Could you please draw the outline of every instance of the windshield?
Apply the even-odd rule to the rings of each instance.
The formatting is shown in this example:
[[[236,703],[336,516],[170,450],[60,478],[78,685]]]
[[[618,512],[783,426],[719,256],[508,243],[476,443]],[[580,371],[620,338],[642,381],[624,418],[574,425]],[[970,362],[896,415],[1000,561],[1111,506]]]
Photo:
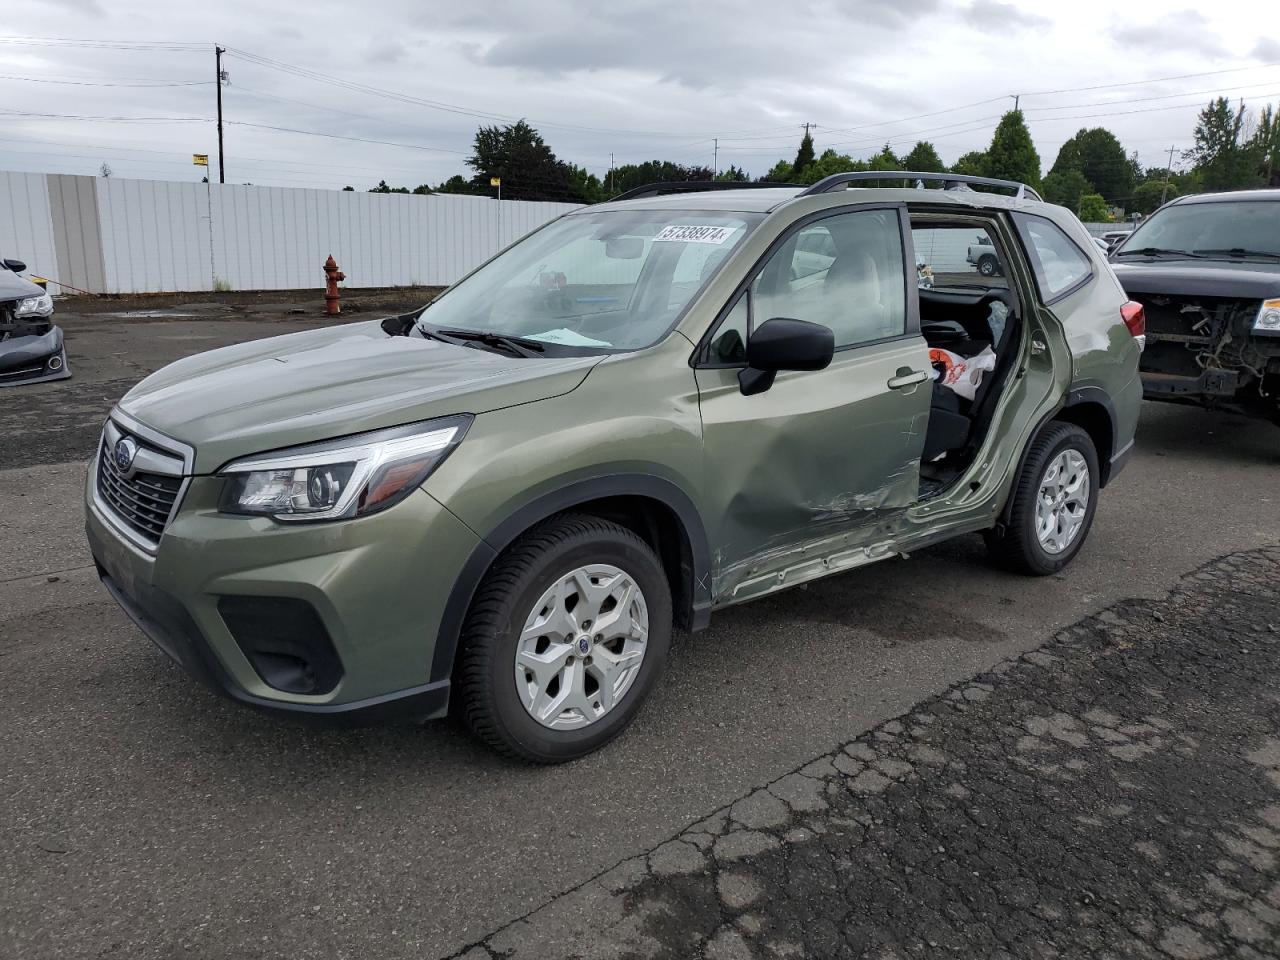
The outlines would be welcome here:
[[[1125,256],[1149,249],[1183,252],[1229,259],[1232,251],[1280,256],[1280,203],[1262,200],[1242,200],[1193,203],[1170,206],[1156,213],[1134,232],[1114,256]]]
[[[763,218],[762,214],[657,210],[603,211],[567,216],[530,235],[446,292],[420,315],[420,325],[426,332],[475,331],[538,342],[540,356],[638,349],[654,343],[668,331],[680,313],[746,235]]]

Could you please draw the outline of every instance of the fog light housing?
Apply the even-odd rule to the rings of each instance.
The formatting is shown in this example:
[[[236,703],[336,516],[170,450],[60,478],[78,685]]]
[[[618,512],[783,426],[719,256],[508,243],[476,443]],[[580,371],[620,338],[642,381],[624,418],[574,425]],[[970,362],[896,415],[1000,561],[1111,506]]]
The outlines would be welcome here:
[[[244,596],[222,596],[217,603],[218,612],[241,651],[265,684],[282,692],[304,695],[321,695],[331,692],[343,676],[342,664],[320,617],[308,602],[295,598]]]

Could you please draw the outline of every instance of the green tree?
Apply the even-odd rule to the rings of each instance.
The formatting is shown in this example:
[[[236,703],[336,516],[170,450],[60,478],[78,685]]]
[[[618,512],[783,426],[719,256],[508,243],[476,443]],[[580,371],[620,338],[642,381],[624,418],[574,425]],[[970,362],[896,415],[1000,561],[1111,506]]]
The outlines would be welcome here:
[[[749,182],[749,178],[745,171],[735,165],[731,166],[717,175],[714,180],[729,182]]]
[[[1121,200],[1129,196],[1137,179],[1132,161],[1126,154],[1119,140],[1107,128],[1083,128],[1062,145],[1050,173],[1065,173],[1073,170],[1079,172],[1092,187],[1092,192],[1096,192],[1111,200]]]
[[[1047,202],[1064,206],[1074,211],[1078,209],[1081,196],[1094,192],[1093,186],[1079,170],[1073,169],[1060,170],[1056,168],[1043,179],[1043,195]]]
[[[869,170],[901,170],[908,169],[894,153],[887,142],[882,150],[868,159],[866,163]]]
[[[1108,222],[1112,219],[1105,200],[1100,194],[1092,193],[1081,197],[1077,214],[1080,220],[1093,223]]]
[[[1040,188],[1040,161],[1020,110],[1014,110],[1006,113],[998,124],[986,154],[986,176],[1016,181]]]
[[[709,167],[687,166],[665,161],[654,160],[638,164],[627,164],[616,167],[613,172],[612,187],[608,192],[608,196],[614,196],[631,189],[653,183],[694,181],[714,179],[714,173]]]
[[[504,198],[516,200],[545,200],[562,201],[573,199],[572,175],[570,167],[560,161],[538,132],[523,119],[511,125],[480,127],[475,136],[473,152],[466,162],[475,172],[471,184],[479,191],[488,192],[491,177],[502,179],[502,194]]]
[[[455,175],[440,184],[436,189],[436,193],[461,194],[476,194],[478,191],[471,181],[460,175]],[[487,191],[487,181],[486,183],[486,193]]]
[[[815,162],[815,153],[813,140],[808,128],[806,127],[805,133],[798,149],[796,157],[791,166],[791,176],[798,176],[809,166]]]
[[[901,169],[917,172],[945,172],[946,168],[932,143],[920,140],[901,160]]]
[[[1205,191],[1228,190],[1255,185],[1260,181],[1252,152],[1241,140],[1245,117],[1245,109],[1243,103],[1233,112],[1227,99],[1221,97],[1212,101],[1200,113],[1194,135],[1195,146],[1184,155],[1184,159],[1191,160]]]
[[[783,183],[792,182],[795,176],[794,170],[792,165],[784,160],[780,160],[760,178],[759,182]]]
[[[981,151],[972,151],[960,156],[949,172],[969,176],[987,176],[988,162],[987,154]]]
[[[412,190],[412,194],[417,195],[428,195],[433,192],[431,187],[427,184],[420,184]]]
[[[355,188],[353,186],[347,185],[342,188],[342,192],[354,192]],[[207,183],[207,177],[206,180]]]
[[[847,155],[838,153],[832,149],[826,149],[814,162],[794,178],[794,182],[804,185],[813,184],[825,177],[835,173],[866,170],[870,168],[865,161],[855,160]]]
[[[1134,188],[1131,199],[1126,206],[1130,210],[1146,215],[1150,214],[1160,206],[1162,198],[1172,199],[1180,195],[1177,185],[1171,181],[1167,186],[1162,176],[1160,179],[1146,179]]]
[[[607,199],[605,187],[596,175],[590,173],[584,168],[569,164],[568,170],[571,197],[573,201],[585,203],[596,203]]]
[[[1280,116],[1272,105],[1266,105],[1259,115],[1257,126],[1248,143],[1248,148],[1253,157],[1263,185],[1271,187],[1280,187]]]

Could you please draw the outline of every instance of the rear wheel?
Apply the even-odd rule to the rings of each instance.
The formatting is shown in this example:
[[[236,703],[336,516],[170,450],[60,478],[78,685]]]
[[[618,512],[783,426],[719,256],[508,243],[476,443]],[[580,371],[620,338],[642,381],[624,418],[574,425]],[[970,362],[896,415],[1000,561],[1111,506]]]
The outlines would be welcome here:
[[[1050,424],[1033,440],[1013,492],[1008,521],[1003,532],[987,531],[985,538],[993,557],[1009,569],[1032,575],[1049,575],[1064,568],[1081,548],[1090,530],[1096,508],[1099,472],[1097,454],[1091,439],[1084,430],[1073,424],[1056,422]]]
[[[978,270],[984,276],[995,276],[999,271],[999,266],[996,256],[988,254],[981,257],[978,262]]]
[[[593,751],[614,738],[631,722],[663,668],[672,630],[671,595],[665,572],[651,548],[635,533],[611,522],[584,515],[565,515],[543,523],[522,537],[498,560],[479,590],[465,624],[458,673],[464,720],[476,735],[504,755],[541,763],[563,762]]]

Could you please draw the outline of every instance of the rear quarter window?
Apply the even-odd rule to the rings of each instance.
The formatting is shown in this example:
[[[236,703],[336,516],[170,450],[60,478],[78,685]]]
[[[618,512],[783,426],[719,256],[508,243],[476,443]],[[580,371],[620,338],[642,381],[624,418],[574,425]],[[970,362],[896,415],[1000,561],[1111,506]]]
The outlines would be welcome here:
[[[1047,304],[1063,297],[1088,281],[1093,272],[1092,262],[1086,253],[1063,231],[1048,218],[1018,212],[1013,217],[1028,256],[1042,300]]]

